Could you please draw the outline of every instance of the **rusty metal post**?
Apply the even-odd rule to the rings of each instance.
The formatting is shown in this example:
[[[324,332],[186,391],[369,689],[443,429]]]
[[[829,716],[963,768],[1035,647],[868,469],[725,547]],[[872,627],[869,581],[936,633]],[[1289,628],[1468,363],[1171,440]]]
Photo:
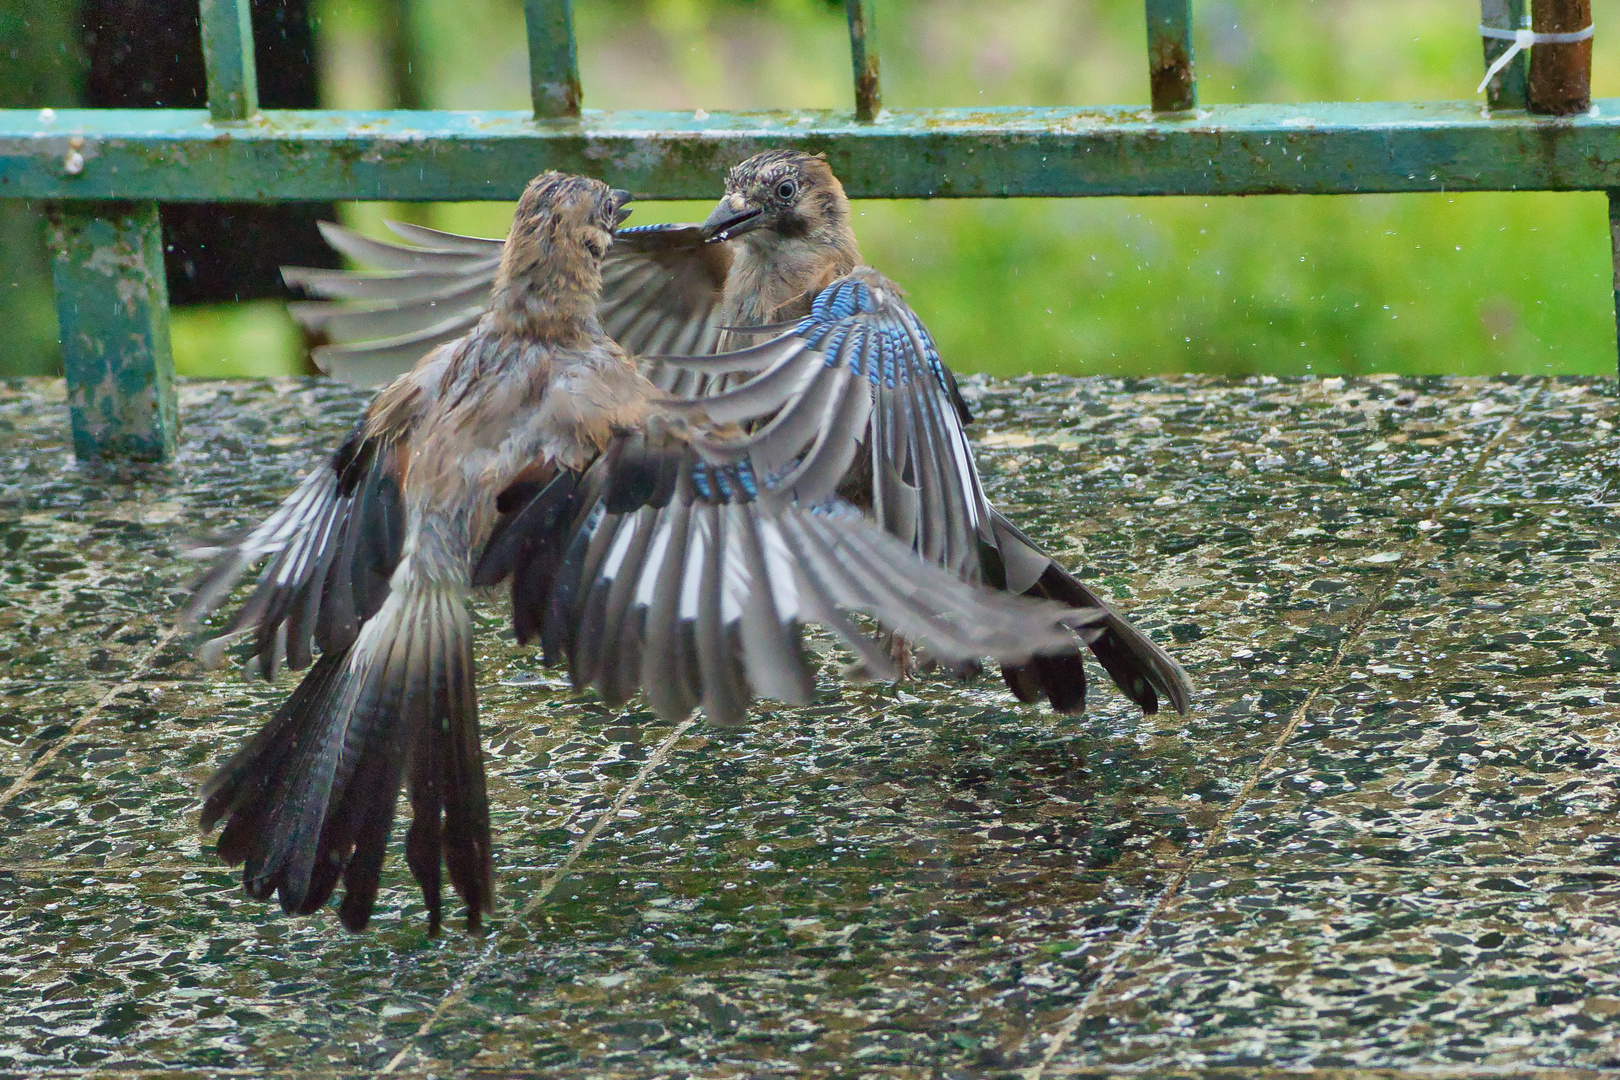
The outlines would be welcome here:
[[[1493,111],[1523,109],[1526,105],[1526,63],[1524,51],[1515,54],[1506,67],[1490,79],[1487,88],[1487,107]],[[1525,15],[1525,0],[1481,0],[1481,26],[1509,32],[1529,27]],[[1500,57],[1513,47],[1513,42],[1502,38],[1482,37],[1485,69],[1489,69]]]
[[[1554,115],[1568,115],[1587,112],[1591,106],[1590,83],[1592,40],[1588,39],[1565,43],[1537,43],[1531,51],[1528,82],[1528,108],[1532,112]],[[1537,33],[1572,33],[1584,30],[1592,25],[1591,0],[1531,0],[1532,29]]]
[[[1145,0],[1152,109],[1156,112],[1178,112],[1194,109],[1197,103],[1193,58],[1191,0]]]
[[[845,0],[852,59],[856,105],[856,120],[869,121],[874,119],[882,107],[879,73],[879,56],[875,39],[874,0]]]

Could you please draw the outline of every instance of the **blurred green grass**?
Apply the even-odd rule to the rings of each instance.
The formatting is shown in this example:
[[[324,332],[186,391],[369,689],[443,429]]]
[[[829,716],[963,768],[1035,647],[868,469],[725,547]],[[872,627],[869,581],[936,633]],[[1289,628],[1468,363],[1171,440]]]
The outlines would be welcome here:
[[[1605,202],[1600,194],[1493,193],[1467,195],[862,202],[857,227],[868,260],[903,283],[953,365],[962,371],[1138,374],[1189,371],[1240,373],[1607,373],[1616,367]],[[848,107],[849,71],[842,5],[813,0],[603,0],[576,6],[582,78],[588,108]],[[1451,0],[1194,0],[1200,101],[1471,99],[1481,66],[1476,6]],[[1143,15],[1139,0],[879,1],[877,22],[888,106],[1130,103],[1147,101]],[[454,4],[416,3],[410,10],[420,55],[418,92],[431,108],[525,108],[528,101],[520,0],[459,0]],[[289,371],[297,365],[297,333],[263,304],[179,311],[174,318],[177,365],[191,374]],[[318,0],[327,105],[374,108],[391,103],[380,31],[399,0]],[[387,215],[490,236],[505,233],[508,204],[349,205],[344,221],[373,232]],[[1594,96],[1620,96],[1620,0],[1595,0]],[[636,222],[700,218],[707,203],[641,204]]]

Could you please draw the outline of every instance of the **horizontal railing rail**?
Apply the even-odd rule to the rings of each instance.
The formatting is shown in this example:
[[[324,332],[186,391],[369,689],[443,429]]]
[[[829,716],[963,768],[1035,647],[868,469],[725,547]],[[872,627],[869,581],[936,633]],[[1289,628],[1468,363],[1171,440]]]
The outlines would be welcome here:
[[[1515,52],[1487,81],[1485,101],[1198,105],[1190,0],[1145,0],[1150,107],[884,109],[873,0],[846,0],[853,75],[853,110],[700,113],[583,111],[570,0],[525,0],[533,112],[261,110],[258,103],[248,0],[199,0],[208,84],[208,110],[0,110],[0,197],[51,201],[53,266],[76,451],[82,457],[165,458],[174,448],[177,430],[157,201],[510,200],[536,172],[553,168],[592,174],[648,200],[713,198],[722,170],[760,149],[785,146],[826,153],[852,198],[896,198],[1311,194],[1453,191],[1607,191],[1620,308],[1620,99],[1589,101],[1590,0],[1533,0],[1481,0],[1482,57],[1487,67]],[[1552,35],[1526,64],[1519,32]]]
[[[1171,119],[1142,108],[1006,108],[890,110],[871,123],[832,111],[714,113],[696,120],[691,112],[586,112],[577,119],[537,121],[527,112],[386,112],[264,111],[249,123],[221,127],[203,110],[61,110],[42,120],[35,111],[0,110],[0,195],[42,199],[147,199],[168,201],[395,200],[513,200],[536,171],[547,168],[591,173],[648,200],[712,197],[724,168],[761,149],[786,145],[826,153],[852,198],[1035,197],[1527,190],[1602,190],[1620,186],[1620,99],[1607,99],[1585,114],[1553,121],[1523,113],[1505,118],[1485,114],[1477,103],[1343,103],[1209,106]]]

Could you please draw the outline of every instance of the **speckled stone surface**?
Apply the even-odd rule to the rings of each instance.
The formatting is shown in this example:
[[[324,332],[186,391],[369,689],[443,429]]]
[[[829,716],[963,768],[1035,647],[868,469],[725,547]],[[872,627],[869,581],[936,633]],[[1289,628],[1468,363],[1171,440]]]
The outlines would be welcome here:
[[[191,383],[182,388],[184,453],[173,467],[91,472],[72,463],[60,383],[0,384],[0,1077],[51,1070],[80,1075],[907,1077],[1248,1074],[1261,1066],[1327,1076],[1587,1075],[1620,1068],[1620,864],[1615,406],[1611,387],[1567,381],[1034,380],[969,384],[990,488],[1011,516],[1098,582],[1177,654],[1201,687],[1192,717],[1140,716],[1106,686],[1080,719],[1018,705],[993,678],[826,690],[814,708],[761,711],[750,728],[673,727],[581,697],[506,640],[499,599],[480,607],[479,674],[498,850],[499,916],[488,933],[428,939],[416,890],[395,858],[371,933],[349,936],[331,916],[299,921],[245,898],[196,832],[193,789],[289,689],[199,670],[170,623],[193,569],[181,545],[259,518],[331,447],[363,399],[322,383]]]

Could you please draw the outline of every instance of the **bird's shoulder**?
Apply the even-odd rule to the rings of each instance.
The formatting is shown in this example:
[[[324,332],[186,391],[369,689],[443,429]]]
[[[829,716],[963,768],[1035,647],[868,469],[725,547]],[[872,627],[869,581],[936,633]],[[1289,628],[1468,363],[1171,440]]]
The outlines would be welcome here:
[[[836,322],[861,316],[896,315],[921,325],[906,300],[906,293],[900,285],[873,267],[862,264],[812,290],[808,319],[818,323]]]
[[[938,368],[941,364],[937,349],[925,326],[907,302],[903,291],[895,282],[871,267],[862,265],[830,282],[811,297],[808,311],[795,328],[796,333],[807,340],[811,348],[834,351],[854,332],[887,350],[898,350],[923,367]]]
[[[440,345],[427,352],[412,369],[399,375],[380,390],[369,404],[355,434],[365,441],[394,442],[408,439],[420,425],[442,395],[459,347],[467,339],[458,339]]]

